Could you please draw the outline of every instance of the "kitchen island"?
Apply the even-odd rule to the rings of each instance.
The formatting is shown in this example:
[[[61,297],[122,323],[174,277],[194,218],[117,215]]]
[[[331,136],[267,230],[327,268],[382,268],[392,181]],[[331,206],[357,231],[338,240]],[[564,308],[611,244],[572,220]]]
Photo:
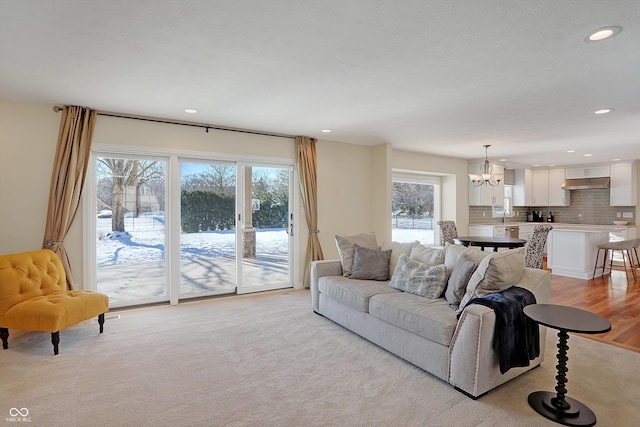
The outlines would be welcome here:
[[[597,244],[609,242],[611,232],[615,232],[617,228],[604,226],[600,227],[582,227],[578,226],[570,227],[565,226],[561,228],[554,228],[549,234],[547,245],[547,267],[552,270],[552,274],[587,280],[594,277],[594,269],[597,253]],[[599,269],[595,276],[601,276],[603,270]]]

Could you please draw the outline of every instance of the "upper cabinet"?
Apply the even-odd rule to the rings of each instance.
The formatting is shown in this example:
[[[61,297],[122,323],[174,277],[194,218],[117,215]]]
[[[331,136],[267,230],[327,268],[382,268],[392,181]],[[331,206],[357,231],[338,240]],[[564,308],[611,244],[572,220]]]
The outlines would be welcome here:
[[[469,206],[492,206],[496,204],[502,204],[504,197],[504,182],[502,181],[495,187],[486,184],[478,187],[474,186],[470,179],[469,182]],[[469,173],[478,173],[481,164],[469,164]],[[495,169],[494,170],[495,173],[504,173],[504,169],[494,164]]]
[[[549,171],[545,169],[534,169],[533,172],[533,189],[532,206],[548,206],[549,202]]]
[[[570,192],[567,190],[561,189],[565,179],[565,169],[549,169],[549,201],[548,206],[570,206]]]
[[[590,165],[592,166],[581,167],[567,168],[565,175],[566,179],[594,178],[609,177],[610,175],[610,165]]]
[[[533,173],[531,169],[515,169],[515,184],[513,187],[513,206],[533,206]]]
[[[637,203],[637,170],[636,161],[631,162],[617,162],[612,164],[610,168],[611,177],[610,188],[610,206],[635,206]]]
[[[479,187],[475,187],[471,181],[469,181],[469,206],[492,206],[495,204],[502,204],[504,196],[504,183],[501,181],[498,186],[494,187],[487,185],[483,185]]]

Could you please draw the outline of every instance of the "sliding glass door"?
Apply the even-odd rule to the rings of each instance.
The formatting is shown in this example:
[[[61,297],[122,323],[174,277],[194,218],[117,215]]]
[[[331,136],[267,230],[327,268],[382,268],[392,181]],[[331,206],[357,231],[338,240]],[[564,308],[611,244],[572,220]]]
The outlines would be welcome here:
[[[236,228],[235,224],[236,200],[236,169],[235,164],[219,162],[206,162],[184,161],[180,165],[181,175],[180,208],[180,297],[186,297],[235,292],[236,288]]]
[[[290,167],[266,166],[243,164],[239,166],[239,181],[242,185],[239,219],[242,225],[241,233],[238,237],[241,242],[238,255],[241,260],[239,273],[240,279],[238,289],[238,293],[253,292],[263,290],[290,287],[292,283],[290,250],[293,234],[293,216],[290,209],[291,175]]]
[[[292,239],[294,230],[291,203],[292,166],[216,160],[168,155],[164,157],[139,156],[104,153],[94,154],[90,213],[86,222],[96,233],[88,253],[95,261],[90,270],[95,281],[90,287],[107,294],[113,307],[168,301],[174,304],[183,299],[229,293],[244,293],[292,287]]]
[[[165,269],[165,181],[166,161],[137,157],[97,157],[94,165],[96,170],[95,207],[95,249],[97,290],[109,295],[112,305],[123,305],[167,300],[168,296]]]

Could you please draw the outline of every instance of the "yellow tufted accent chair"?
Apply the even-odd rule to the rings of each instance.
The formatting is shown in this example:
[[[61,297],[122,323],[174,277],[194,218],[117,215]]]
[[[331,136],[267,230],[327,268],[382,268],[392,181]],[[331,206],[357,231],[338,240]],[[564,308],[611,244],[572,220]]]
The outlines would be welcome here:
[[[0,255],[0,336],[4,350],[8,348],[9,328],[38,331],[51,332],[54,354],[58,355],[59,331],[98,315],[100,333],[103,333],[104,313],[109,309],[109,298],[106,294],[85,290],[66,291],[66,276],[61,262],[54,252],[47,249],[28,252]]]

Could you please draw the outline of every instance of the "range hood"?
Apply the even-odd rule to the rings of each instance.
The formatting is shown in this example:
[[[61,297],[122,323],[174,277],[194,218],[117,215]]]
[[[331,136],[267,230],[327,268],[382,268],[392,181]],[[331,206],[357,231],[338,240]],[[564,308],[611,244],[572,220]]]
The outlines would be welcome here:
[[[597,189],[606,189],[610,188],[610,177],[602,177],[600,178],[590,178],[570,179],[566,179],[562,185],[562,189],[567,190]]]

